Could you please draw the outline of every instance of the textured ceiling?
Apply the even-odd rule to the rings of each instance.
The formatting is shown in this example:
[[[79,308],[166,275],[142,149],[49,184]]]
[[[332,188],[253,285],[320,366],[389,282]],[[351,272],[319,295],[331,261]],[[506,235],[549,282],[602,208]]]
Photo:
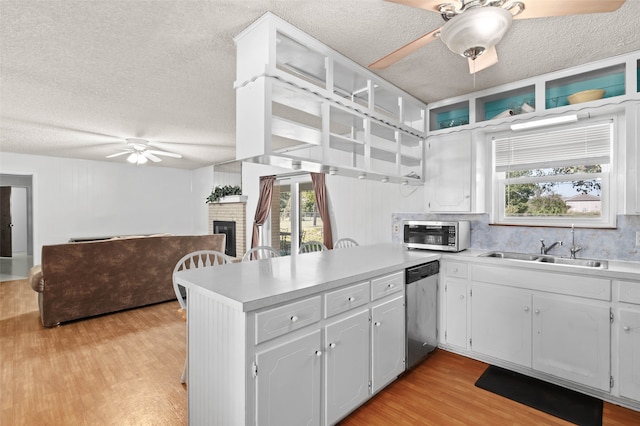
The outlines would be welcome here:
[[[0,4],[0,151],[121,162],[127,157],[104,158],[126,147],[125,138],[137,137],[149,140],[155,149],[172,151],[184,155],[182,160],[167,158],[157,165],[191,169],[235,159],[235,50],[233,37],[268,10],[364,66],[423,34],[444,24],[439,14],[380,0],[192,0],[60,1],[2,0]],[[640,49],[640,0],[629,0],[614,13],[515,21],[498,48],[500,63],[476,75],[475,88],[464,58],[453,55],[439,40],[434,42],[378,74],[427,103]]]

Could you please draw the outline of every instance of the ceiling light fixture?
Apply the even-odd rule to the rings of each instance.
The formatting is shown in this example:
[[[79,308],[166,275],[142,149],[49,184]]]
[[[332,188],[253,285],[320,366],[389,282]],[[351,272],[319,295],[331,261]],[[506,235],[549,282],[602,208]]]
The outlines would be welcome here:
[[[499,42],[510,27],[512,22],[512,13],[501,7],[487,6],[471,8],[452,18],[442,27],[440,35],[442,40],[451,51],[474,60],[488,49],[494,46]]]
[[[139,165],[144,164],[148,161],[146,157],[145,156],[138,152],[134,152],[128,156],[127,161],[132,164],[135,164]]]
[[[539,128],[554,125],[570,123],[577,122],[579,118],[577,114],[572,114],[570,115],[554,117],[545,119],[521,123],[511,124],[511,130],[516,131]]]

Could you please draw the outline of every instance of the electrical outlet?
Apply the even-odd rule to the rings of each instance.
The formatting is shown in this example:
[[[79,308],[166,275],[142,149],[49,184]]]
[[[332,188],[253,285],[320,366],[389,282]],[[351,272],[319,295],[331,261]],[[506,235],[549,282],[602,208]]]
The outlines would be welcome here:
[[[396,224],[394,226],[394,233],[398,233],[399,231],[399,226],[400,225]],[[638,234],[640,234],[639,232]]]
[[[636,231],[635,245],[638,246],[640,246],[640,231]]]

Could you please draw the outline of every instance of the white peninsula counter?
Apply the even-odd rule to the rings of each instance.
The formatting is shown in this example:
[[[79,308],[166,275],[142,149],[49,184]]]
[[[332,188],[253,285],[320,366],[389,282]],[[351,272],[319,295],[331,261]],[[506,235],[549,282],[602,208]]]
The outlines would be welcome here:
[[[404,321],[404,269],[440,258],[440,253],[409,251],[396,244],[381,244],[282,257],[179,272],[176,279],[188,290],[188,410],[190,425],[310,425],[333,424],[348,414],[393,380],[404,370],[405,352]]]

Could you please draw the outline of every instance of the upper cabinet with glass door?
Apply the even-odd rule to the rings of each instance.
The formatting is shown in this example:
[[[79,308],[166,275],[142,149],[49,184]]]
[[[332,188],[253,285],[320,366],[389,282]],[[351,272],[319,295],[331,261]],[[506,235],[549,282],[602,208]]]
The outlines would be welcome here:
[[[266,13],[235,38],[237,49],[237,77],[234,85],[237,96],[237,159],[259,161],[287,167],[300,168],[311,171],[330,170],[334,173],[413,184],[422,184],[423,144],[426,128],[426,105],[410,95],[272,14]]]

